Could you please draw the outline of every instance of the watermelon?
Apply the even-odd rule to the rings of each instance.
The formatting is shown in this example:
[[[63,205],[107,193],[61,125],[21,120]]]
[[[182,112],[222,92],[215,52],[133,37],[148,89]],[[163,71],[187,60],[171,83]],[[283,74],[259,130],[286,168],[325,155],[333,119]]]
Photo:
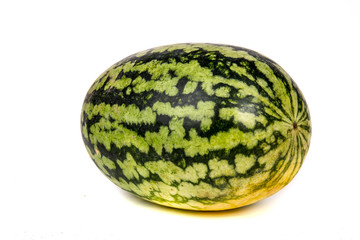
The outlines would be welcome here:
[[[81,118],[81,133],[88,153],[101,172],[114,183],[121,188],[151,202],[170,207],[190,210],[209,211],[232,209],[251,204],[268,197],[279,191],[291,181],[299,170],[309,149],[311,133],[311,123],[308,107],[303,96],[298,87],[288,74],[277,64],[268,58],[254,51],[236,46],[199,43],[184,43],[153,48],[132,55],[116,63],[99,76],[87,93],[82,107]]]

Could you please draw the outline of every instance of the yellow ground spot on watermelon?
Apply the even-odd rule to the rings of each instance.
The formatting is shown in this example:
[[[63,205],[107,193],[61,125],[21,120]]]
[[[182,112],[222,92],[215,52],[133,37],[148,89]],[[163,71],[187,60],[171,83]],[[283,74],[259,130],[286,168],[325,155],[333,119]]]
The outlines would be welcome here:
[[[209,160],[208,164],[210,171],[210,175],[209,173],[210,178],[215,178],[223,176],[233,176],[235,175],[235,171],[233,166],[229,164],[227,160],[219,160],[215,158],[216,159],[213,159]]]
[[[255,114],[247,112],[243,112],[239,109],[237,108],[221,108],[219,111],[219,117],[225,120],[229,120],[233,118],[234,122],[236,123],[240,123],[244,124],[247,128],[252,129],[255,127],[257,121],[265,125],[267,124],[267,120],[265,116],[261,115],[257,116]]]
[[[194,92],[198,84],[197,82],[189,81],[188,81],[185,86],[183,92],[183,94],[189,94]]]
[[[230,97],[230,90],[232,90],[228,87],[219,87],[221,88],[217,88],[215,91],[215,95],[218,97],[221,97],[226,98]]]
[[[256,157],[254,155],[246,156],[242,154],[237,154],[234,160],[236,168],[235,166],[236,173],[237,172],[241,174],[244,174],[254,165],[256,161]]]

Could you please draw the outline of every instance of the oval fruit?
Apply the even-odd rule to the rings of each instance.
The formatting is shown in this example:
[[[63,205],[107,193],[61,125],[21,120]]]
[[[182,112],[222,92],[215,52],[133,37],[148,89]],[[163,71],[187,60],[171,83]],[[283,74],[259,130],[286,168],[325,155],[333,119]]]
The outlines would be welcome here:
[[[82,136],[88,152],[99,169],[114,183],[123,189],[151,202],[180,209],[203,210],[222,210],[240,207],[259,201],[277,192],[290,182],[300,169],[310,144],[311,126],[309,111],[303,96],[291,77],[276,63],[254,51],[234,46],[210,44],[176,44],[151,49],[132,55],[113,65],[100,76],[91,87],[87,94],[82,108],[81,119]]]

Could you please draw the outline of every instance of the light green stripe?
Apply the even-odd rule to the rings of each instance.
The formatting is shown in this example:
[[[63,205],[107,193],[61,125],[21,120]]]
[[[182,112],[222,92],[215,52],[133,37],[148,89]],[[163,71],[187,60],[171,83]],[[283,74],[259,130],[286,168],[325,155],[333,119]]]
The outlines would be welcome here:
[[[108,90],[109,88],[113,88],[113,87],[117,89],[122,90],[129,86],[131,84],[132,80],[132,79],[125,77],[127,76],[123,76],[119,79],[115,80],[115,78],[111,78],[111,80],[105,85],[104,90]]]
[[[135,131],[130,130],[115,122],[111,123],[103,119],[98,122],[90,127],[90,140],[93,145],[96,145],[98,142],[103,144],[107,150],[111,150],[111,143],[115,144],[116,147],[121,148],[125,146],[134,146],[140,150],[141,152],[148,153],[149,149],[149,145],[142,137],[137,135]]]
[[[219,111],[219,116],[221,119],[228,120],[232,119],[236,123],[241,123],[247,127],[249,129],[253,129],[255,126],[257,121],[261,123],[265,126],[268,122],[265,116],[261,115],[257,116],[255,114],[241,111],[241,109],[237,108],[221,108]]]
[[[214,112],[215,102],[207,101],[198,101],[196,108],[192,105],[180,106],[172,107],[169,102],[165,103],[158,101],[151,107],[158,114],[160,114],[172,117],[181,118],[187,117],[192,120],[196,121],[201,122],[201,128],[204,130],[209,129],[212,122],[211,118],[214,116]]]
[[[156,91],[160,93],[163,93],[169,96],[173,96],[177,95],[178,91],[177,87],[176,89],[176,85],[178,82],[179,78],[171,78],[168,74],[162,76],[160,81],[157,81],[153,80],[147,81],[139,76],[132,82],[133,88],[134,93],[139,93],[146,92],[151,90]]]
[[[156,113],[152,111],[150,107],[146,107],[144,110],[140,110],[135,104],[132,104],[127,106],[124,104],[120,105],[116,104],[112,105],[103,103],[96,105],[90,104],[92,103],[88,103],[83,105],[83,111],[88,115],[88,119],[91,120],[94,116],[99,115],[107,119],[111,118],[119,123],[138,124],[155,124],[156,120]]]
[[[188,81],[185,86],[183,92],[183,94],[189,94],[194,92],[198,84],[197,82]]]

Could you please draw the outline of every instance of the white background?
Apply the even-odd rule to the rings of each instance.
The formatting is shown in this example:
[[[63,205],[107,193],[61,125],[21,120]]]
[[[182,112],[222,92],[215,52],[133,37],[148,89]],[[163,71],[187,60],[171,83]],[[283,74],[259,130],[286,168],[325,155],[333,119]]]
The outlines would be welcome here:
[[[0,239],[167,239],[360,239],[360,199],[359,195],[360,101],[360,13],[355,0],[327,1],[198,1],[194,0],[170,1],[38,1],[13,0],[0,2]],[[214,213],[203,213],[183,211],[156,206],[138,199],[119,189],[103,176],[90,159],[82,142],[80,131],[80,111],[84,97],[91,84],[106,68],[129,55],[148,48],[180,42],[205,42],[231,44],[255,50],[279,63],[294,79],[304,94],[310,108],[313,126],[313,134],[310,151],[300,172],[288,186],[277,194],[256,204],[236,210]]]

